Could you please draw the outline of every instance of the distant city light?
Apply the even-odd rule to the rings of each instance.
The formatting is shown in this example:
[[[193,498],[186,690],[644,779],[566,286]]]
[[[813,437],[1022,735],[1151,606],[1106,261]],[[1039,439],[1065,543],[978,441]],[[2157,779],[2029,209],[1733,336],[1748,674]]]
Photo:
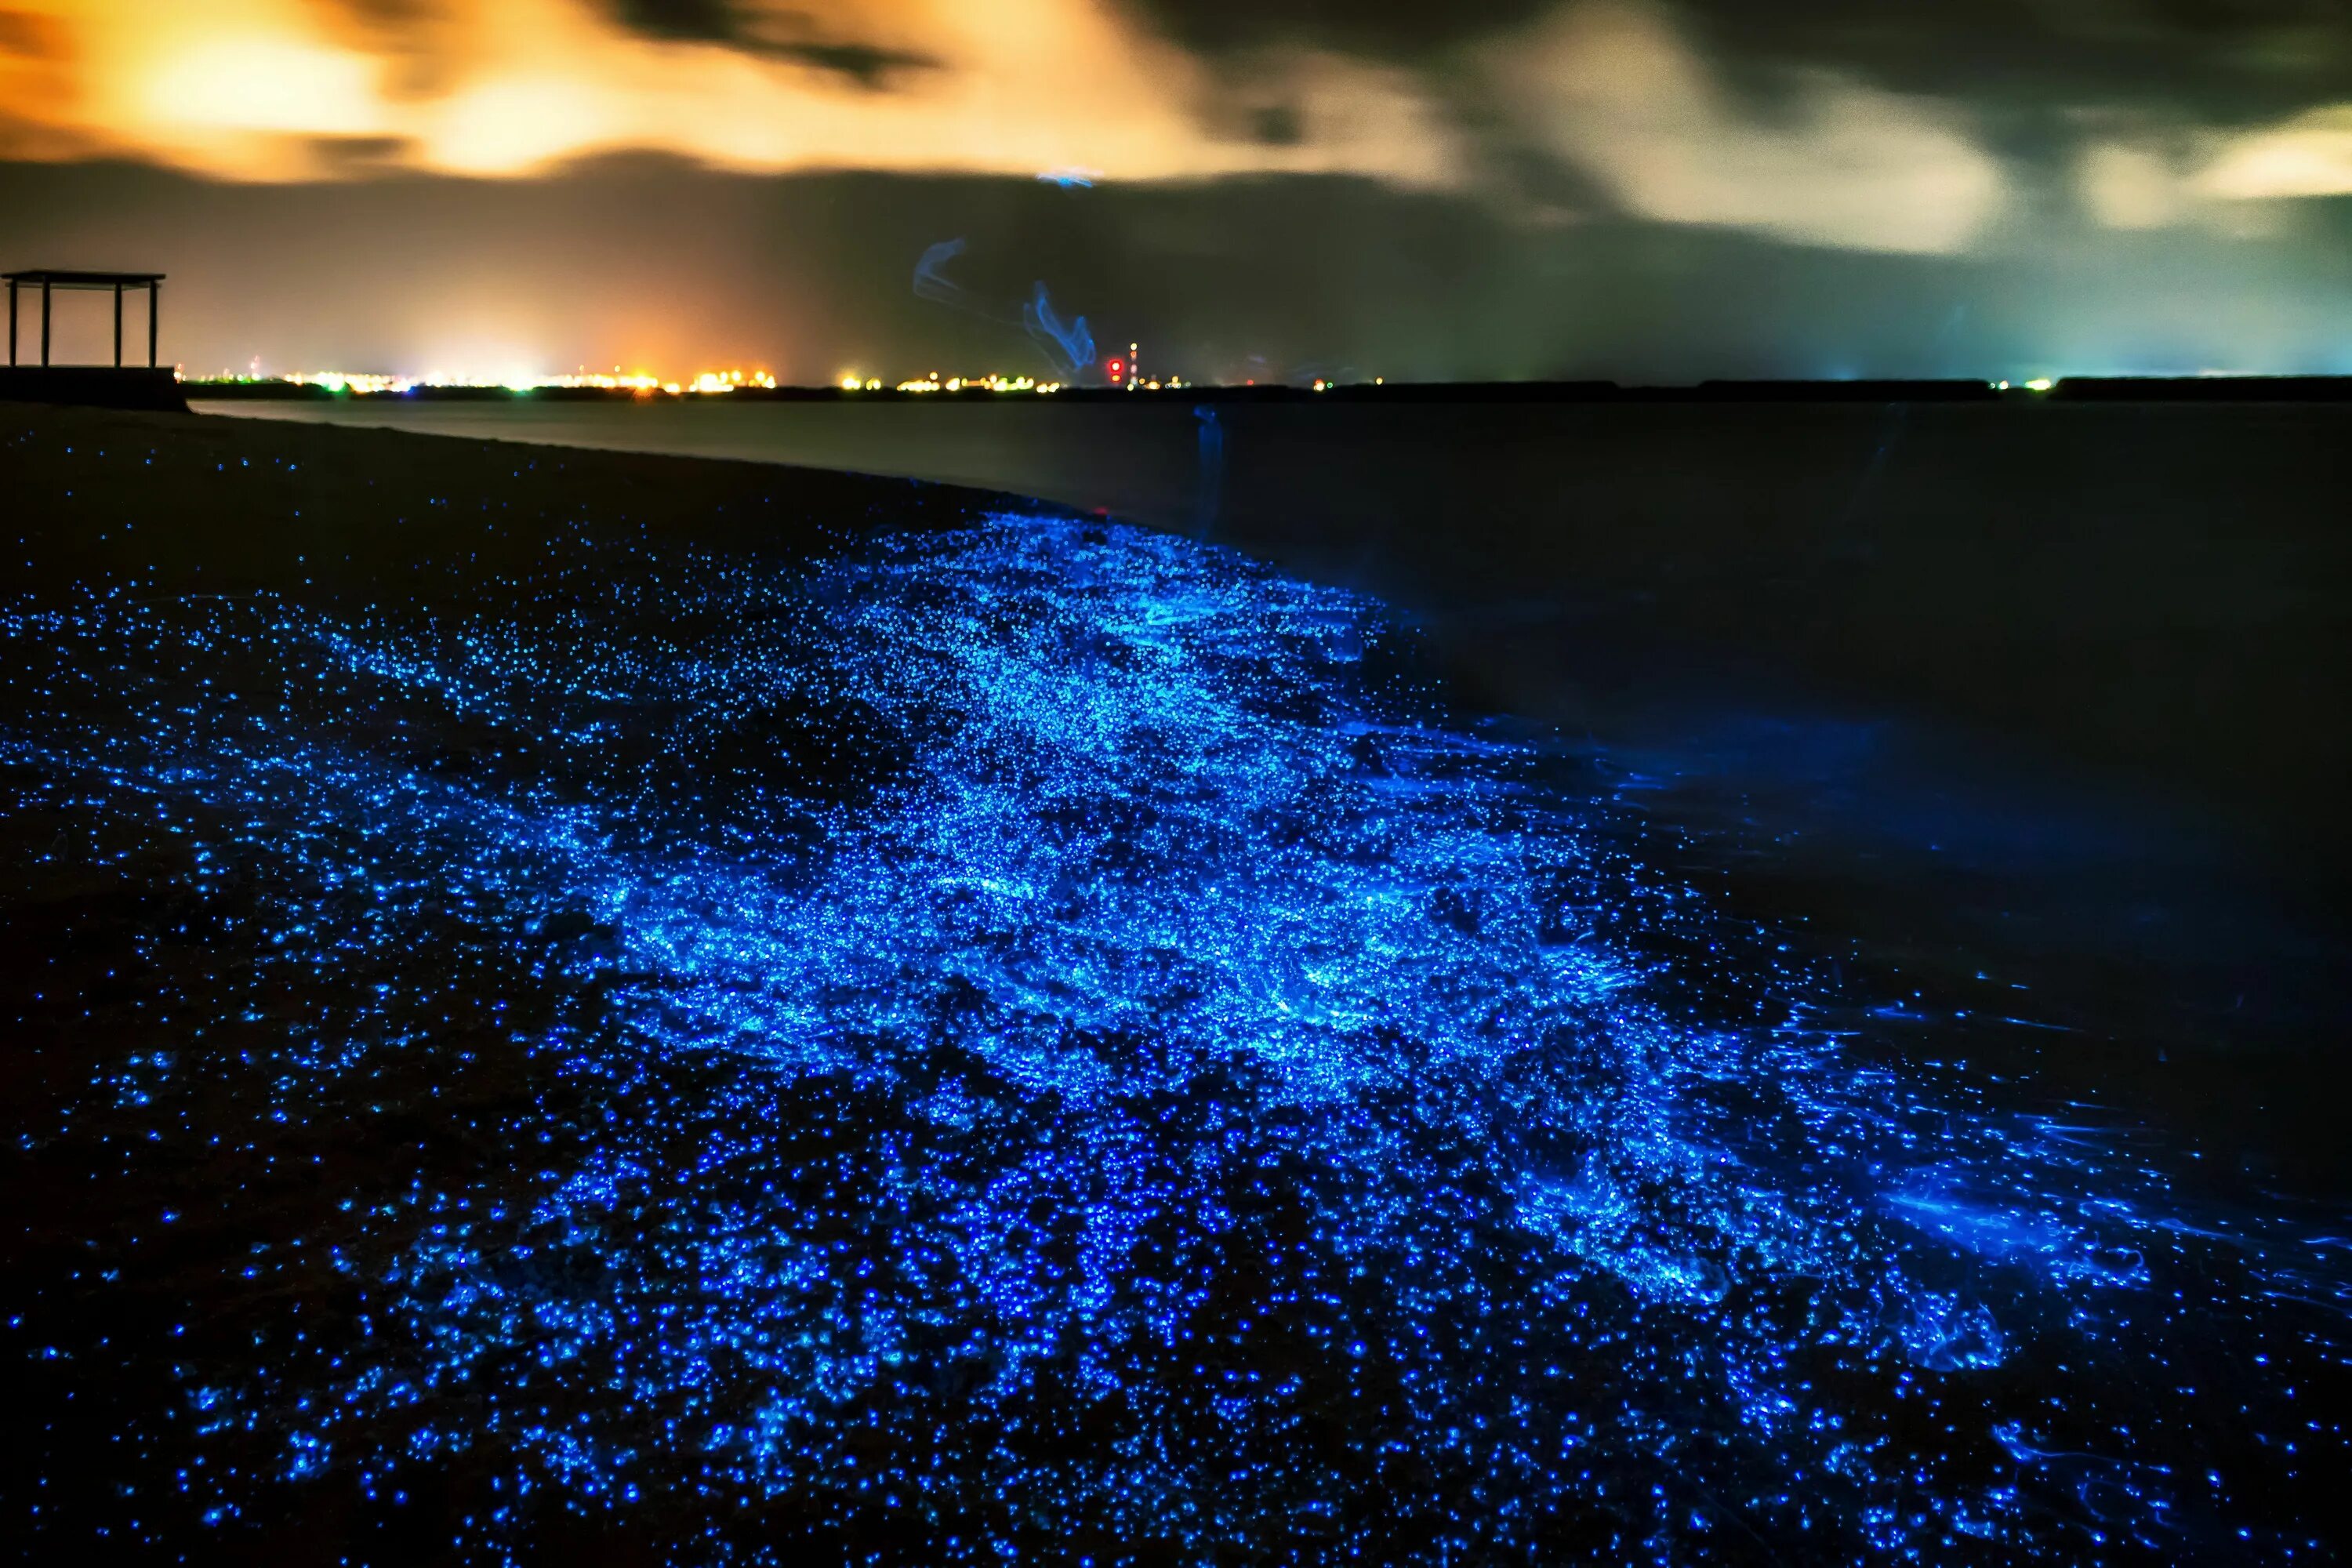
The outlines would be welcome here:
[[[192,374],[184,366],[173,367],[176,379],[192,384],[288,385],[317,388],[336,395],[398,395],[420,390],[540,392],[588,390],[633,393],[640,396],[719,396],[744,391],[772,392],[785,387],[772,373],[763,370],[706,370],[682,380],[667,380],[643,370],[542,375],[523,372],[486,375],[472,372],[436,370],[419,376],[330,370],[265,372],[257,359],[243,370],[224,369],[210,374]],[[843,393],[963,394],[975,393],[1052,395],[1066,390],[1069,384],[1022,374],[950,375],[938,371],[892,383],[849,369],[830,384]],[[1175,375],[1146,379],[1136,358],[1125,356],[1100,362],[1113,387],[1129,391],[1181,391],[1201,384]],[[2060,386],[2059,379],[2044,376],[2019,382],[1998,378],[1982,384],[1995,392],[2048,395]],[[1326,394],[1347,384],[1386,387],[1384,375],[1351,382],[1318,375],[1308,385],[1312,394]],[[2210,370],[2187,374],[2213,378],[2242,374]],[[1259,380],[1252,376],[1238,384],[1255,389]]]
[[[898,383],[895,391],[908,394],[957,393],[971,391],[986,391],[991,393],[1050,395],[1064,390],[1060,382],[1039,382],[1029,376],[1009,376],[995,374],[974,377],[943,377],[935,372],[928,376]],[[866,383],[866,390],[879,390],[879,383]]]
[[[401,378],[366,374],[344,374],[329,372],[311,374],[296,374],[281,378],[298,384],[316,385],[335,393],[352,392],[368,395],[395,393],[406,390],[409,384]]]
[[[748,386],[758,390],[774,390],[776,384],[774,378],[763,372],[747,374],[740,370],[722,373],[701,372],[688,386],[688,390],[699,395],[716,395],[730,393]]]
[[[500,388],[520,394],[548,390],[592,390],[634,392],[639,395],[718,395],[746,389],[775,390],[780,383],[769,371],[701,371],[688,381],[666,381],[646,372],[578,373],[550,376],[519,374],[499,377],[484,377],[467,373],[436,371],[419,377],[338,371],[297,371],[263,374],[257,363],[245,372],[224,371],[212,377],[190,377],[183,371],[174,371],[178,379],[243,384],[281,384],[319,388],[337,395],[396,395],[420,389],[484,390]]]

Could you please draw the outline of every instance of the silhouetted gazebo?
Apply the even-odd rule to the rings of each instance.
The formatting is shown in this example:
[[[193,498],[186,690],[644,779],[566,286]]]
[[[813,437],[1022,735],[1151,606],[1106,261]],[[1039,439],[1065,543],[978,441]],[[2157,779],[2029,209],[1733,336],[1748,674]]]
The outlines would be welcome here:
[[[40,365],[46,369],[51,363],[52,290],[112,291],[114,305],[114,366],[122,366],[122,305],[125,290],[142,289],[148,291],[149,369],[157,367],[160,289],[164,274],[37,269],[4,274],[8,294],[8,363],[13,368],[18,362],[18,300],[20,289],[39,288],[41,323]]]

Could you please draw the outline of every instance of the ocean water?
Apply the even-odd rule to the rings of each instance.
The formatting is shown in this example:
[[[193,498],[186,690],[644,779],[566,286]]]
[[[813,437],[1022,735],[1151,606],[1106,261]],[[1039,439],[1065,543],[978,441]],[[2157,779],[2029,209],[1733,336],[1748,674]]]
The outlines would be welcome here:
[[[1705,823],[1656,802],[1690,757],[1870,744],[1833,727],[1719,734],[1667,766],[1478,711],[1380,605],[1204,542],[1107,522],[1008,513],[950,532],[845,534],[814,560],[745,563],[677,544],[561,539],[530,578],[339,614],[273,598],[19,605],[0,617],[10,698],[0,755],[15,814],[56,830],[10,838],[18,886],[130,867],[163,892],[103,912],[78,939],[132,974],[100,1024],[138,1042],[16,1151],[54,1185],[10,1326],[51,1419],[114,1429],[121,1476],[22,1475],[27,1538],[205,1552],[330,1542],[354,1560],[535,1561],[566,1550],[683,1562],[922,1561],[2327,1562],[2352,1341],[2352,1216],[2051,1067],[2068,1034],[2005,972],[1957,998],[1726,892],[1720,867],[1796,856],[1755,813]]]

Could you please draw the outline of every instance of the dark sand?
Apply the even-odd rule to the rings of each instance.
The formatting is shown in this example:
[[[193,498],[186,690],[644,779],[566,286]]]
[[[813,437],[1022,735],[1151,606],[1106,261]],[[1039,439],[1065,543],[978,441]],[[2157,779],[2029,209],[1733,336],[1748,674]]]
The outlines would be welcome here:
[[[950,487],[918,486],[761,464],[531,447],[380,431],[320,428],[184,416],[0,405],[0,464],[12,553],[3,583],[12,592],[276,593],[324,601],[435,595],[453,573],[449,592],[537,561],[551,526],[579,524],[613,538],[661,530],[712,547],[787,552],[877,512],[908,527],[970,517],[988,498]]]

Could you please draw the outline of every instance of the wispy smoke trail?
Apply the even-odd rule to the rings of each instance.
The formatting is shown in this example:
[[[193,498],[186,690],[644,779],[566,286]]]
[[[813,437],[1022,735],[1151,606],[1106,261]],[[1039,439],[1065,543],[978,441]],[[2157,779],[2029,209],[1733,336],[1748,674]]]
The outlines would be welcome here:
[[[1069,374],[1074,375],[1094,362],[1097,350],[1086,319],[1083,315],[1065,324],[1055,312],[1045,284],[1036,282],[1033,300],[1024,307],[1023,322],[1031,338],[1061,362]]]
[[[971,308],[964,289],[944,276],[944,267],[965,251],[967,241],[959,237],[933,245],[925,250],[916,265],[913,280],[913,291],[919,297],[967,309]]]
[[[1003,325],[1018,325],[1045,352],[1061,375],[1074,380],[1096,361],[1096,344],[1085,316],[1065,322],[1054,307],[1045,283],[1036,282],[1032,299],[1023,304],[1018,320],[978,304],[963,286],[946,276],[945,268],[966,250],[966,241],[961,237],[936,244],[925,249],[914,268],[912,290],[918,296]]]

